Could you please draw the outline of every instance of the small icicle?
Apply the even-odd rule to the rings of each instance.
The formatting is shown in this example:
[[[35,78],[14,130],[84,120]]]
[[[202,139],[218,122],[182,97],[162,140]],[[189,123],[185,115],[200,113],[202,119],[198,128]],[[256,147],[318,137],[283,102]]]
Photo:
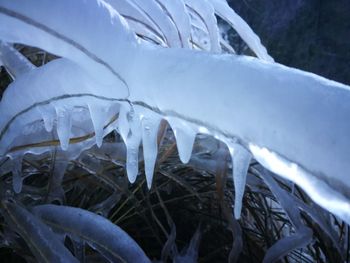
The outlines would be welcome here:
[[[57,121],[57,134],[60,141],[61,146],[62,150],[67,150],[69,145],[70,135],[72,123],[71,113],[66,108],[62,107],[56,107]]]
[[[161,120],[160,116],[151,113],[147,113],[147,116],[142,117],[142,131],[143,151],[145,171],[147,183],[148,188],[151,189],[154,171],[154,169],[158,152],[157,138],[159,125]]]
[[[127,151],[127,156],[126,165],[128,178],[131,183],[134,183],[136,180],[138,172],[138,165],[139,159],[138,161],[139,153],[139,148],[141,141],[142,136],[140,116],[134,112],[129,116],[130,121],[129,123],[130,127],[130,131],[125,142]]]
[[[51,132],[53,128],[55,117],[56,119],[56,114],[55,109],[51,106],[50,105],[45,107],[39,108],[39,109],[41,113],[44,124],[45,129],[47,132]]]
[[[227,143],[231,155],[232,161],[232,173],[234,184],[235,191],[234,210],[235,219],[239,219],[241,215],[242,203],[246,182],[246,178],[249,166],[252,156],[248,150],[247,150],[241,145],[237,143],[233,143],[229,142],[231,143]]]
[[[102,105],[95,104],[89,103],[88,107],[89,107],[90,114],[92,122],[94,127],[95,133],[95,137],[96,143],[98,147],[101,147],[103,141],[104,131],[104,127],[106,119],[108,108],[107,108]]]
[[[130,110],[130,108],[128,104],[127,106],[122,104],[120,107],[117,129],[119,133],[125,142],[127,138],[129,133],[130,127],[128,119],[128,114]]]
[[[174,118],[168,118],[168,121],[174,133],[176,140],[177,147],[179,154],[180,159],[184,164],[188,163],[191,157],[193,146],[195,139],[197,133],[195,128],[190,124],[178,119]]]
[[[13,161],[12,176],[12,180],[13,188],[14,192],[18,194],[19,193],[21,192],[23,184],[22,171],[22,163],[23,157],[21,156],[17,157]]]

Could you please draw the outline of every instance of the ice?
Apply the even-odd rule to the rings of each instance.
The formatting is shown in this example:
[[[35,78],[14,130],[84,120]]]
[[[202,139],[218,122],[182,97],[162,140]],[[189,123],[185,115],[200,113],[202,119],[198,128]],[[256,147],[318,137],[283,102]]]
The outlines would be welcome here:
[[[65,108],[66,107],[56,107],[55,110],[56,110],[57,118],[57,134],[60,141],[60,143],[62,150],[67,150],[69,145],[71,129],[72,125],[72,118],[70,110]]]
[[[92,122],[94,127],[95,133],[95,137],[96,143],[98,147],[101,147],[103,141],[104,133],[104,125],[106,124],[106,120],[108,109],[109,108],[105,106],[107,105],[100,104],[96,103],[89,103],[88,107],[89,107],[90,114]]]
[[[277,262],[289,253],[294,250],[299,248],[303,248],[307,246],[312,240],[312,238],[313,234],[311,229],[306,227],[305,227],[298,229],[298,232],[290,236],[285,237],[276,242],[272,247],[268,249],[264,258],[263,263]]]
[[[205,25],[206,29],[209,35],[210,51],[217,53],[221,53],[221,48],[219,40],[219,30],[217,26],[217,21],[215,15],[215,11],[213,7],[208,0],[185,0],[186,5],[190,7],[193,10],[195,10],[195,12],[199,17]]]
[[[350,126],[348,119],[350,112],[350,91],[349,87],[306,72],[286,67],[272,61],[251,29],[230,9],[225,1],[210,0],[218,14],[228,20],[263,61],[252,57],[214,54],[183,49],[167,49],[138,43],[126,22],[111,6],[102,1],[65,0],[52,2],[48,0],[26,1],[14,0],[10,1],[0,0],[0,38],[6,42],[15,42],[38,47],[67,59],[61,59],[22,75],[6,90],[0,105],[0,154],[5,156],[14,138],[24,139],[16,130],[22,131],[25,126],[42,120],[42,116],[34,109],[36,104],[62,96],[81,96],[72,98],[76,106],[86,105],[84,94],[118,100],[127,99],[131,104],[143,106],[168,118],[177,118],[182,126],[204,127],[211,133],[219,137],[238,138],[243,145],[254,145],[260,149],[250,147],[258,161],[281,176],[289,178],[306,191],[314,201],[346,221],[350,222],[348,193],[350,188],[350,179],[344,172],[350,170]],[[173,42],[169,46],[181,46],[176,27],[156,2],[135,1],[140,11],[151,16],[163,30],[171,26],[168,36]],[[180,156],[183,161],[189,159],[194,136],[193,131],[175,127]],[[69,138],[69,123],[60,125],[58,120],[63,147],[67,146]],[[23,23],[20,17],[8,16],[9,12],[22,14],[35,24]],[[124,140],[130,129],[119,127]],[[27,137],[28,141],[40,140],[42,132],[39,137]],[[59,106],[63,107],[69,99],[61,99]],[[65,13],[64,22],[58,17],[58,13]],[[272,160],[270,153],[278,158]],[[59,36],[51,33],[59,31]]]
[[[0,41],[0,57],[3,64],[9,73],[12,77],[13,78],[15,78],[19,76],[36,68],[30,61],[13,47],[9,44]]]
[[[126,166],[127,174],[128,178],[131,183],[134,183],[136,179],[138,174],[139,154],[139,149],[142,137],[142,131],[141,126],[140,115],[133,111],[131,111],[128,117],[129,119],[130,131],[125,141],[127,152]]]
[[[12,177],[13,189],[16,194],[17,192],[17,194],[21,192],[23,184],[22,171],[22,163],[23,157],[21,156],[15,157],[12,162],[13,162],[12,167]]]
[[[182,47],[187,48],[189,48],[189,42],[191,35],[191,29],[190,18],[186,11],[185,6],[183,0],[157,0],[164,10],[164,11],[168,13],[171,19],[175,25],[179,35],[182,45]]]
[[[41,113],[44,124],[45,129],[47,132],[51,132],[53,128],[55,120],[56,120],[56,112],[54,107],[49,104],[48,106],[44,107],[40,107],[39,110]]]
[[[146,1],[142,0],[131,0],[131,2],[135,3],[135,5],[139,7],[139,9],[143,12],[148,16],[152,18],[153,21],[156,21],[156,24],[160,29],[166,40],[167,45],[171,47],[178,47],[180,48],[182,46],[178,32],[175,25],[170,19],[167,15],[157,3],[155,0]]]
[[[2,214],[7,222],[13,226],[21,237],[22,237],[35,257],[37,262],[77,263],[78,262],[50,228],[39,219],[21,206],[9,200],[2,200]]]
[[[270,62],[274,61],[272,57],[268,54],[266,49],[261,43],[259,38],[248,25],[234,10],[230,8],[226,1],[220,0],[207,0],[212,3],[215,9],[216,13],[234,28],[241,37],[258,57],[262,59]]]
[[[159,41],[161,42],[163,41],[163,37],[162,33],[156,23],[144,12],[134,3],[132,1],[124,0],[107,0],[107,2],[113,6],[126,20],[129,26],[138,34],[146,37],[150,37],[157,42]]]
[[[235,191],[234,208],[234,214],[236,219],[240,218],[242,207],[242,202],[244,194],[246,182],[246,179],[250,162],[252,157],[251,153],[238,143],[228,143],[229,152],[230,152],[232,160],[232,173]]]
[[[150,261],[142,250],[134,240],[125,232],[120,228],[108,220],[91,212],[82,209],[65,206],[45,205],[34,207],[33,212],[54,228],[63,229],[69,234],[80,238],[89,242],[94,247],[99,248],[103,256],[112,255],[114,258],[113,262],[119,262],[121,258],[123,262],[131,262],[150,263]]]
[[[174,133],[176,140],[177,147],[180,159],[183,163],[188,163],[191,157],[193,146],[197,132],[197,129],[192,125],[183,121],[183,120],[176,118],[167,118],[168,121]]]
[[[148,188],[150,189],[152,185],[155,164],[156,162],[158,150],[157,140],[158,136],[158,130],[161,119],[160,116],[151,112],[147,112],[141,119],[142,123],[142,133],[143,151],[145,171],[147,182]]]
[[[59,153],[57,153],[53,164],[53,171],[50,175],[49,184],[49,193],[48,200],[49,202],[54,201],[59,201],[63,204],[64,196],[64,191],[62,187],[62,182],[69,163],[67,156],[65,156]]]
[[[130,110],[130,106],[127,104],[122,104],[120,108],[119,114],[117,122],[118,122],[117,126],[117,130],[123,139],[125,142],[127,138],[130,130],[130,127],[128,119],[128,115]]]

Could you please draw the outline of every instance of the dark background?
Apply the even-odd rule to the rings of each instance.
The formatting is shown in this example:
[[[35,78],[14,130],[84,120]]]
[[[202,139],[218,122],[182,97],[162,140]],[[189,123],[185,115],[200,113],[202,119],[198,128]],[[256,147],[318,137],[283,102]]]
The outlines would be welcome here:
[[[277,62],[290,66],[313,72],[331,79],[348,84],[350,83],[350,0],[229,0],[230,4],[234,9],[253,29],[260,37],[263,43]]]

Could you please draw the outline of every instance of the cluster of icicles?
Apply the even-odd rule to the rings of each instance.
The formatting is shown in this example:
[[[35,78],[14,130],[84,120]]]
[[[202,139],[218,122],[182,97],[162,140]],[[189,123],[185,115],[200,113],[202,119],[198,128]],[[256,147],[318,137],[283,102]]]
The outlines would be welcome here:
[[[6,117],[1,120],[1,140],[7,140],[6,149],[2,143],[1,154],[9,157],[8,164],[1,169],[4,173],[9,167],[13,175],[13,187],[15,192],[19,193],[22,188],[22,161],[26,153],[39,155],[53,150],[52,146],[44,144],[58,138],[61,149],[64,153],[67,162],[76,158],[85,150],[91,148],[95,143],[99,148],[102,144],[104,136],[115,130],[120,134],[126,146],[126,169],[128,178],[131,183],[135,182],[138,173],[139,155],[139,149],[142,142],[143,155],[147,185],[151,188],[153,175],[158,151],[157,138],[160,121],[164,118],[170,124],[175,136],[180,159],[184,163],[189,162],[194,142],[197,134],[202,133],[211,134],[206,128],[191,124],[178,118],[165,116],[141,106],[133,105],[127,101],[85,96],[67,96],[49,100],[38,103],[14,115],[15,119],[5,123]],[[245,22],[223,1],[192,0],[180,1],[111,1],[106,1],[119,11],[138,38],[144,44],[154,44],[166,47],[191,48],[219,53],[223,52],[234,53],[234,49],[220,34],[216,16],[219,15],[238,31],[246,42],[261,58],[272,61],[259,39]],[[221,137],[227,143],[233,162],[233,173],[235,185],[235,215],[239,219],[245,183],[245,179],[251,158],[251,154],[237,142]],[[1,61],[13,79],[36,69],[29,61],[9,44],[1,43]],[[25,91],[17,90],[21,95],[13,94],[21,104],[21,98],[28,101]],[[20,86],[29,80],[25,78],[18,80],[14,86]],[[2,101],[0,108],[2,113],[7,106],[6,101]],[[39,85],[35,84],[39,89],[45,85],[45,80]],[[33,115],[40,116],[34,122]],[[15,87],[7,93],[16,92]],[[79,142],[69,144],[75,140]]]
[[[346,198],[333,190],[321,180],[315,179],[293,162],[303,161],[304,166],[313,172],[318,164],[328,173],[332,168],[322,163],[331,154],[310,150],[304,142],[312,144],[306,136],[315,136],[327,121],[334,121],[332,101],[323,103],[323,93],[327,92],[336,99],[347,100],[349,87],[316,76],[275,64],[251,29],[228,5],[225,0],[129,0],[63,1],[35,0],[25,2],[18,0],[0,0],[0,37],[3,41],[0,52],[0,61],[15,80],[5,92],[0,105],[0,157],[9,164],[1,167],[4,173],[8,166],[12,169],[15,192],[21,192],[21,165],[23,156],[27,153],[39,155],[53,150],[52,144],[58,141],[67,160],[75,159],[83,151],[95,145],[102,146],[104,136],[115,130],[120,134],[126,146],[126,170],[130,182],[135,182],[138,172],[139,149],[142,144],[147,184],[151,187],[158,147],[157,138],[159,124],[162,119],[167,120],[174,133],[181,161],[185,163],[190,159],[194,140],[198,133],[211,135],[227,144],[233,162],[232,169],[235,188],[235,216],[239,219],[248,166],[252,157],[270,170],[297,183],[319,204],[350,223],[350,206]],[[234,49],[220,34],[216,15],[220,17],[233,27],[261,61],[247,57],[237,57],[189,51],[193,49],[208,51],[212,53],[234,53]],[[62,58],[37,68],[6,42],[20,43],[41,48]],[[326,140],[321,140],[318,144],[325,148],[341,132],[346,133],[346,129],[329,129],[325,132]],[[346,142],[337,148],[342,166],[347,167],[343,153],[347,151]],[[313,118],[314,123],[306,134],[302,129],[304,118]],[[236,104],[231,106],[247,111],[237,115],[225,103],[233,99]],[[196,103],[196,94],[203,102],[203,114],[190,104]],[[299,104],[299,98],[311,98],[297,106],[289,104],[290,95]],[[326,121],[315,118],[311,109],[320,107],[320,114]],[[337,114],[342,117],[347,115],[348,109],[344,106]],[[309,102],[317,95],[322,100],[315,105]],[[215,106],[227,115],[215,116]],[[274,138],[274,126],[282,135]],[[293,131],[293,120],[299,130]],[[307,154],[308,150],[314,152],[316,157]],[[295,117],[288,121],[288,116],[295,113]],[[68,10],[67,15],[63,19],[61,14]],[[215,93],[216,85],[223,87]],[[237,123],[229,124],[233,118]],[[182,106],[181,95],[185,98]],[[294,142],[299,143],[298,147],[294,147]],[[248,122],[256,123],[253,127]]]

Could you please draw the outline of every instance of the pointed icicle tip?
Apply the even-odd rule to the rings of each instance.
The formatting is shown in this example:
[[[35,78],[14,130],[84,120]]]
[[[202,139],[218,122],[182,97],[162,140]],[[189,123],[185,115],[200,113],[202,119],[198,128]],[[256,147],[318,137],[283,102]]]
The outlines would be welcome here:
[[[145,171],[147,183],[148,188],[151,189],[154,172],[155,165],[157,157],[158,151],[157,139],[159,126],[161,119],[157,114],[150,114],[142,118],[142,131],[143,151]]]
[[[47,132],[51,132],[53,130],[54,122],[56,117],[56,113],[54,107],[53,108],[50,104],[49,106],[39,108],[39,109],[41,113],[44,124],[45,129]]]
[[[180,159],[184,164],[188,163],[191,157],[193,147],[197,132],[195,128],[190,124],[176,118],[168,118],[168,121],[174,133],[176,140],[177,147],[179,154]]]
[[[241,145],[235,142],[227,143],[231,156],[232,160],[232,173],[234,185],[235,192],[234,209],[234,213],[235,219],[239,219],[241,215],[242,205],[246,182],[246,179],[249,167],[250,162],[252,157],[251,153],[247,150]]]
[[[88,107],[89,107],[90,116],[94,127],[96,145],[100,148],[102,144],[104,135],[104,126],[106,121],[106,117],[108,109],[103,105],[89,103]]]
[[[126,142],[130,129],[130,127],[128,119],[128,114],[130,110],[130,106],[128,105],[121,104],[120,107],[118,120],[117,129],[118,132],[124,141],[125,142]]]
[[[69,145],[70,136],[72,124],[72,119],[69,110],[63,107],[56,107],[57,121],[57,134],[60,141],[61,146],[62,150],[67,150]]]

